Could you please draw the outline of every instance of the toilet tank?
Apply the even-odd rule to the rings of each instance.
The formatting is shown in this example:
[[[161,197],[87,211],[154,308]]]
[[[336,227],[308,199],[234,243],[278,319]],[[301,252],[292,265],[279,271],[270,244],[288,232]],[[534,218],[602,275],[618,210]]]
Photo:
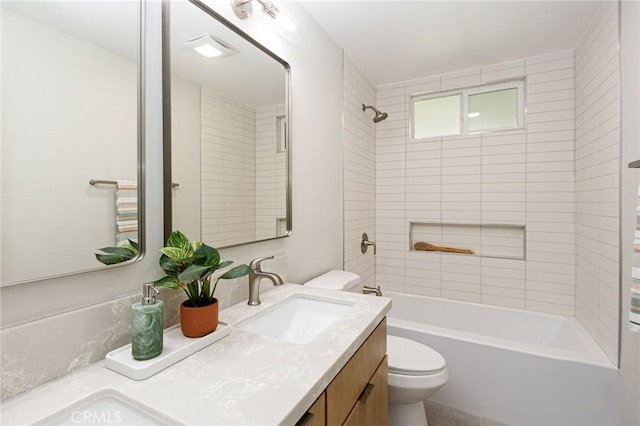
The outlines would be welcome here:
[[[339,270],[332,270],[321,275],[305,283],[304,285],[311,287],[343,291],[358,292],[360,291],[359,285],[361,281],[360,276],[351,272]]]

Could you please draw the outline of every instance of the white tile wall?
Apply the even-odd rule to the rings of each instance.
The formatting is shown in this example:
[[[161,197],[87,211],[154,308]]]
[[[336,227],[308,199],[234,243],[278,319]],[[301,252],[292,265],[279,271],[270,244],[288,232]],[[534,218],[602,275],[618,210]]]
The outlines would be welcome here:
[[[276,236],[279,224],[278,219],[286,219],[286,181],[287,157],[286,152],[277,152],[277,116],[285,116],[285,105],[274,105],[256,108],[256,236],[257,240],[272,238]]]
[[[376,262],[378,281],[384,288],[434,296],[569,315],[575,314],[575,192],[574,169],[574,84],[573,51],[567,51],[377,87],[377,106],[388,113],[390,118],[378,124],[376,138],[376,224],[378,247]],[[414,140],[409,137],[409,102],[411,95],[518,77],[526,77],[526,129],[473,135]],[[410,222],[476,224],[506,224],[526,227],[526,260],[507,259],[410,251]],[[468,235],[435,234],[433,238],[457,244],[462,248],[476,244],[481,250],[483,238],[494,247],[505,242],[497,235],[490,235],[478,228],[470,228]]]
[[[358,68],[356,64],[345,55],[344,60],[343,87],[344,164],[344,269],[359,274],[366,285],[375,286],[376,266],[371,247],[365,254],[361,254],[360,245],[362,233],[367,233],[370,240],[376,241],[377,237],[375,220],[376,206],[375,178],[376,174],[375,160],[376,150],[376,125],[372,122],[373,114],[371,110],[362,111],[362,104],[375,105],[375,86]],[[384,194],[381,199],[386,200],[394,198],[394,194]]]
[[[618,36],[618,2],[603,2],[576,49],[575,60],[576,112],[576,144],[575,165],[576,169],[577,277],[576,316],[613,361],[617,361],[618,342],[619,246],[618,232],[619,218],[620,89]]]
[[[201,149],[202,241],[214,246],[225,246],[254,240],[256,231],[256,194],[255,177],[256,149],[255,145],[256,133],[256,112],[254,108],[217,93],[202,86],[201,99],[202,142]]]

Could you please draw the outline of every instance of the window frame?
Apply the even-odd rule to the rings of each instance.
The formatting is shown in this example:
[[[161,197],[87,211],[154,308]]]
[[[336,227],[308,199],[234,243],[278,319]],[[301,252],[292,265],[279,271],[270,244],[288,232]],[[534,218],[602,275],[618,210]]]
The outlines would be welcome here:
[[[411,95],[411,107],[410,136],[412,140],[417,140],[430,139],[439,137],[458,136],[522,129],[525,128],[526,109],[525,98],[525,79],[516,79],[497,82],[485,83],[479,85],[456,89]],[[513,89],[517,89],[517,123],[515,126],[503,127],[473,131],[469,131],[468,108],[469,101],[468,96],[504,90]],[[460,133],[419,138],[415,137],[415,103],[421,101],[446,97],[453,96],[458,94],[461,98],[460,106]]]

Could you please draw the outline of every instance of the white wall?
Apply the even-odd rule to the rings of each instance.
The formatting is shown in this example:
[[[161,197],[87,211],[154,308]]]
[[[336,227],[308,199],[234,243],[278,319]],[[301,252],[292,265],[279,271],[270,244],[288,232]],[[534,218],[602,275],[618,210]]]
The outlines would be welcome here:
[[[93,254],[97,248],[116,245],[115,204],[115,185],[89,185],[89,180],[136,180],[137,135],[137,70],[133,61],[97,46],[8,11],[4,11],[2,19],[4,37],[3,44],[3,91],[9,102],[5,102],[3,134],[3,195],[2,283],[10,283],[102,267]],[[64,255],[52,255],[64,246]]]
[[[375,105],[375,86],[350,58],[345,53],[344,57],[343,98],[344,155],[344,207],[345,211],[344,226],[344,269],[358,274],[365,285],[376,286],[375,259],[372,246],[363,254],[360,246],[363,233],[367,233],[370,241],[376,241],[375,181],[376,171],[375,163],[376,147],[375,143],[376,125],[373,121],[372,110],[362,111],[362,104]]]
[[[635,201],[640,180],[640,170],[626,168],[627,164],[640,158],[640,99],[638,95],[640,91],[640,3],[635,1],[621,1],[621,93],[622,103],[621,108],[622,120],[621,133],[622,139],[621,202],[621,280],[622,322],[620,336],[621,341],[620,352],[620,412],[619,416],[621,425],[630,426],[640,424],[640,334],[631,332],[627,326],[627,315],[630,305],[629,289],[632,284],[631,273],[634,245],[633,239],[637,221]]]
[[[619,227],[620,205],[619,201],[620,157],[620,96],[618,2],[603,2],[576,48],[575,66],[576,74],[576,151],[575,156],[576,174],[577,252],[577,301],[576,316],[613,361],[617,363],[619,315]]]
[[[390,117],[377,125],[376,215],[378,248],[376,263],[378,281],[384,288],[407,292],[573,316],[575,307],[575,213],[573,152],[574,146],[574,84],[573,51],[566,51],[377,87],[377,106]],[[464,87],[481,83],[526,77],[526,129],[411,141],[409,129],[410,95]],[[477,225],[488,224],[526,226],[526,260],[410,251],[410,222]],[[463,227],[454,237],[437,231],[435,244],[453,240],[460,248],[483,247],[488,236],[484,230]]]
[[[171,101],[172,109],[171,113],[172,167],[172,181],[180,185],[172,190],[172,217],[174,229],[178,229],[193,240],[199,240],[201,235],[201,164],[199,160],[201,156],[201,141],[200,86],[183,78],[171,76]]]
[[[2,318],[2,398],[8,397],[67,373],[75,368],[100,359],[107,352],[128,339],[127,318],[131,298],[122,295],[139,294],[141,284],[162,276],[157,264],[159,248],[163,245],[162,197],[162,127],[160,2],[146,2],[147,11],[146,84],[146,199],[147,253],[144,260],[134,265],[21,285],[1,288]],[[300,6],[293,4],[284,4],[303,28],[304,38],[300,43],[293,45],[283,39],[266,26],[257,8],[254,17],[246,21],[239,20],[226,2],[208,1],[213,8],[286,60],[292,68],[293,235],[289,238],[237,247],[222,251],[225,258],[244,263],[255,257],[283,253],[288,257],[288,277],[290,282],[302,282],[327,270],[341,268],[343,255],[342,233],[343,221],[341,102],[342,94],[341,51]],[[241,301],[247,293],[246,279],[225,286],[219,295],[224,305]],[[171,299],[164,307],[170,321],[175,321],[175,308],[178,304],[173,293],[163,293],[164,298]],[[95,329],[81,324],[99,324],[103,333],[97,334]],[[287,272],[285,265],[275,265],[274,269]],[[45,341],[47,350],[44,354],[40,343]]]

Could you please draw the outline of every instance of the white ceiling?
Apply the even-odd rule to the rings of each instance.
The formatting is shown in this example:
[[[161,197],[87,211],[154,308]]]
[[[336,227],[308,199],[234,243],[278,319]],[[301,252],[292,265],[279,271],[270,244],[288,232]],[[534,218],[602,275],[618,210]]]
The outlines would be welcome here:
[[[377,85],[497,63],[541,54],[574,48],[598,6],[599,1],[498,1],[466,0],[433,1],[427,0],[402,1],[382,0],[298,0],[333,39]]]

